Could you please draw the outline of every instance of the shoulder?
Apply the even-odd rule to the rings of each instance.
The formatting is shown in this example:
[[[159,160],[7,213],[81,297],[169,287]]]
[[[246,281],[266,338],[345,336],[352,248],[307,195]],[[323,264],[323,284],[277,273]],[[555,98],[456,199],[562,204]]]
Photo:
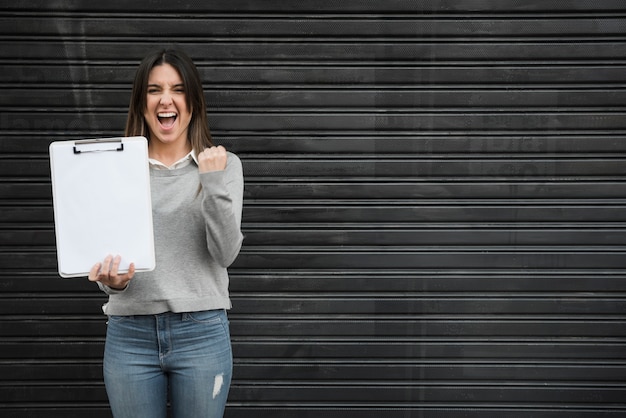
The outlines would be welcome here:
[[[235,153],[228,151],[227,152],[227,168],[231,167],[237,167],[241,168],[242,164],[240,159]]]
[[[231,160],[235,161],[240,164],[241,163],[239,158],[236,154],[232,152],[227,150],[227,155],[229,163]]]
[[[239,157],[235,154],[227,150],[227,164],[226,169],[227,173],[234,176],[237,175],[241,176],[243,173],[242,163]]]

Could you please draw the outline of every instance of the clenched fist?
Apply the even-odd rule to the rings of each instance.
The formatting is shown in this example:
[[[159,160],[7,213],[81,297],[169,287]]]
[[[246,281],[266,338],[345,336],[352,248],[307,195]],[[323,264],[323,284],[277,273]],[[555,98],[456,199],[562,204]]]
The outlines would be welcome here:
[[[227,159],[227,154],[226,149],[222,146],[214,146],[209,148],[204,149],[198,156],[199,171],[203,172],[220,171],[226,169]]]

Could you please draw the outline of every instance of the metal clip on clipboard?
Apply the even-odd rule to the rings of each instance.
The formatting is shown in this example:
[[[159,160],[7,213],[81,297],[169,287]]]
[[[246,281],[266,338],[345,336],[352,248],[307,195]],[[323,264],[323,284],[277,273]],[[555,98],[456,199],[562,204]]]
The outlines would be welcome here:
[[[78,154],[90,152],[123,151],[124,149],[124,145],[121,138],[113,138],[109,139],[105,139],[83,140],[75,141],[73,149],[74,154]],[[83,149],[79,149],[80,146]]]

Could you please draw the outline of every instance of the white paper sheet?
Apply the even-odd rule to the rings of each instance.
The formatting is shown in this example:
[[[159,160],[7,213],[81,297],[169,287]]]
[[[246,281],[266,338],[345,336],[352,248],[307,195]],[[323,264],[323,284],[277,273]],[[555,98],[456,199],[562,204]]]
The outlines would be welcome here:
[[[132,261],[138,271],[154,270],[155,262],[147,141],[145,137],[130,137],[75,141],[57,141],[50,144],[50,157],[58,267],[59,274],[63,277],[75,277],[86,276],[93,265],[103,260],[108,255],[121,255],[120,271],[127,271]]]

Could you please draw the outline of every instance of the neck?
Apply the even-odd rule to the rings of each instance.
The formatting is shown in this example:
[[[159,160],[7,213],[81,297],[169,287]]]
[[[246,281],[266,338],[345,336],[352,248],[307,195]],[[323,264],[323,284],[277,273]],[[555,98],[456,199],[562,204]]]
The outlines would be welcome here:
[[[191,145],[186,141],[180,144],[175,143],[167,144],[155,140],[153,141],[149,141],[148,146],[148,151],[149,157],[155,159],[168,166],[173,164],[189,153],[192,149]]]

